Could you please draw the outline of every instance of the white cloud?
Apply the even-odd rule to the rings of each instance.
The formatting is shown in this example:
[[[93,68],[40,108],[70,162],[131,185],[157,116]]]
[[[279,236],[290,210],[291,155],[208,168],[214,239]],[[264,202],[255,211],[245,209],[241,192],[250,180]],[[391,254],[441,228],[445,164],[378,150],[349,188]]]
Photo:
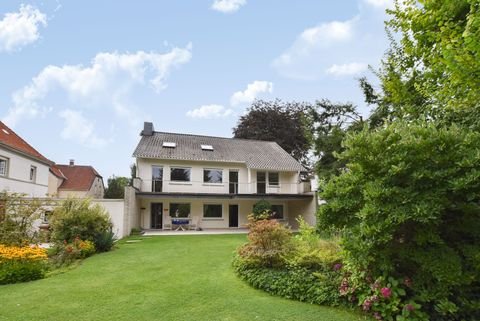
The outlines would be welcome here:
[[[215,0],[212,4],[211,8],[214,10],[219,11],[225,13],[231,13],[235,12],[245,5],[247,1],[245,0]]]
[[[326,70],[327,74],[329,74],[337,76],[349,76],[358,74],[368,69],[368,64],[364,63],[352,62],[354,63],[348,63],[339,65],[335,64],[331,66]]]
[[[47,66],[31,80],[30,84],[12,93],[12,105],[3,119],[8,125],[13,127],[21,121],[47,115],[60,107],[70,111],[57,114],[64,120],[65,128],[61,137],[81,143],[87,146],[101,146],[112,141],[108,139],[96,139],[94,125],[83,120],[84,114],[80,113],[73,113],[74,110],[84,110],[92,118],[102,115],[108,119],[115,117],[124,121],[131,129],[136,131],[146,115],[131,102],[131,97],[146,88],[158,92],[166,88],[166,81],[172,70],[190,61],[192,55],[190,44],[185,48],[172,48],[166,53],[149,52],[139,51],[135,53],[99,53],[92,59],[91,64],[85,66],[81,65]],[[75,134],[71,129],[77,120],[83,132]]]
[[[193,118],[208,119],[219,118],[223,118],[233,114],[233,110],[225,108],[224,106],[215,104],[210,104],[212,105],[204,105],[196,109],[191,110],[186,113],[187,116]]]
[[[11,52],[21,49],[21,48],[38,40],[40,36],[39,29],[41,26],[46,27],[47,23],[47,16],[31,5],[24,5],[22,4],[18,12],[6,13],[0,23],[0,51]]]
[[[67,109],[59,113],[59,116],[65,120],[65,126],[60,135],[64,140],[71,140],[86,146],[94,148],[99,148],[103,147],[107,144],[107,140],[100,138],[95,134],[94,129],[94,124],[83,116],[81,112]]]
[[[393,8],[394,6],[394,1],[392,0],[364,0],[365,3],[374,7],[382,9],[389,8]]]
[[[247,88],[243,91],[238,91],[233,94],[230,100],[232,106],[236,106],[241,104],[248,103],[246,104],[253,102],[260,94],[267,93],[272,93],[273,89],[273,82],[255,80],[255,81],[247,85]]]

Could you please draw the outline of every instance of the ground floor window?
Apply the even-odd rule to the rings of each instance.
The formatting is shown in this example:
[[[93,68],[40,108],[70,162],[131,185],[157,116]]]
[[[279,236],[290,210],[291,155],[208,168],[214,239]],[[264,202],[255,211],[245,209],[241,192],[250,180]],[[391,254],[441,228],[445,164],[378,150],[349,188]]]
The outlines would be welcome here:
[[[222,218],[222,205],[220,204],[204,204],[204,215],[202,215],[206,218]]]
[[[190,215],[190,203],[170,203],[170,207],[169,212],[171,217],[189,217]]]
[[[272,218],[277,219],[284,219],[284,206],[282,205],[271,205]]]

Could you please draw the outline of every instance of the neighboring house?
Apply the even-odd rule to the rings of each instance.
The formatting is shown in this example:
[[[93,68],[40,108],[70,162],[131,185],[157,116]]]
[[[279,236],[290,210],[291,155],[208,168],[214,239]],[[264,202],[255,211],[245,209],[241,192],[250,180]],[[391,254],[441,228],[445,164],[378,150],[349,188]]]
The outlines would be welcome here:
[[[6,191],[25,194],[31,197],[44,197],[48,194],[49,172],[49,168],[53,163],[41,154],[2,122],[0,122],[0,191]]]
[[[82,198],[88,197],[96,199],[100,199],[104,197],[104,186],[103,179],[92,166],[75,165],[74,160],[70,160],[69,165],[54,164],[50,169],[49,186],[49,194],[56,197],[61,198],[73,197]]]
[[[302,215],[309,224],[315,224],[316,198],[310,187],[310,182],[302,182],[300,174],[307,170],[275,142],[158,132],[153,131],[153,123],[146,123],[141,135],[141,139],[133,154],[136,159],[137,177],[134,181],[136,192],[136,201],[139,213],[138,220],[135,224],[145,229],[161,229],[173,217],[190,217],[201,228],[229,228],[243,227],[248,223],[247,215],[251,213],[255,203],[261,200],[266,200],[271,203],[276,218],[297,228],[296,218]]]

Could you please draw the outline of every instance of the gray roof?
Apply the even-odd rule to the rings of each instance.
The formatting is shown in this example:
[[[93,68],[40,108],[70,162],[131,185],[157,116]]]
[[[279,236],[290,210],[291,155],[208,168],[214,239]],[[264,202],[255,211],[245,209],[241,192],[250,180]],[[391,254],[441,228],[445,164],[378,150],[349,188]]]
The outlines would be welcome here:
[[[275,142],[230,138],[159,132],[154,132],[152,136],[142,136],[140,141],[133,154],[133,157],[142,158],[165,159],[240,163],[245,163],[248,168],[259,169],[285,171],[307,171],[303,166]],[[176,148],[163,147],[163,142],[171,142],[176,143]],[[202,150],[200,145],[213,145],[213,151]]]

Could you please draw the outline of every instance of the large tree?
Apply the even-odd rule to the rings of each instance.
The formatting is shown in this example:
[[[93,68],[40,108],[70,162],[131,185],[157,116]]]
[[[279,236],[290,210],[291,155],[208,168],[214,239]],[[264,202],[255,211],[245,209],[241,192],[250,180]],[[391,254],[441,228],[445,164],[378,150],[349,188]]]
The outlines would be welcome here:
[[[113,175],[108,179],[108,185],[105,191],[105,198],[110,199],[123,199],[124,197],[124,188],[129,185],[130,181],[130,179],[126,177],[121,177]]]
[[[275,141],[284,149],[296,159],[306,165],[308,164],[308,155],[311,145],[311,133],[309,125],[310,124],[308,111],[311,107],[309,103],[293,102],[284,102],[278,99],[273,101],[255,100],[245,115],[241,116],[237,125],[233,130],[234,137],[239,138],[271,141]]]
[[[382,124],[385,118],[400,118],[406,120],[412,120],[421,117],[447,125],[455,123],[476,129],[480,128],[480,114],[479,110],[480,94],[480,3],[476,0],[452,0],[448,1],[426,0],[398,0],[394,9],[389,10],[391,18],[387,23],[391,46],[382,63],[381,69],[376,72],[381,84],[381,90],[376,93],[366,79],[360,80],[367,102],[378,106],[372,117],[375,125]]]

